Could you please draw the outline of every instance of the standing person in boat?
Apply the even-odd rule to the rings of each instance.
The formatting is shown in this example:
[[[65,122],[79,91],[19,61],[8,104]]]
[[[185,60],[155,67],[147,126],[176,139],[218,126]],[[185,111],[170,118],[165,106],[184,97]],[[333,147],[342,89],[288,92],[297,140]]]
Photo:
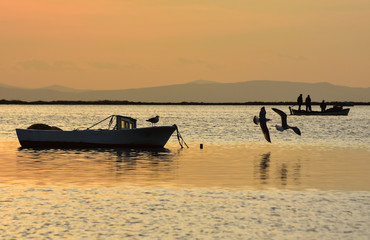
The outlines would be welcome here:
[[[303,98],[301,93],[297,99],[298,109],[300,112],[301,108],[301,107],[303,103]]]
[[[311,104],[311,100],[310,95],[308,95],[305,100],[306,107],[306,111],[312,111]]]
[[[324,99],[323,101],[322,99],[321,105],[320,103],[321,112],[324,112],[326,110],[326,106],[327,106]]]

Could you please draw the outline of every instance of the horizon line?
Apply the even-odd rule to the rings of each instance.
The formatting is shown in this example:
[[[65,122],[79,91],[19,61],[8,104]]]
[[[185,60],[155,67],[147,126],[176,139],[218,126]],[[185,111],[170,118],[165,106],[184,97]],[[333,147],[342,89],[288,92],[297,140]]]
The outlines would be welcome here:
[[[1,99],[0,102],[1,105],[63,105],[290,105],[294,106],[298,103],[290,101],[266,101],[268,102],[260,101],[236,102],[191,102],[187,101],[177,102],[148,102],[134,101],[130,101],[122,100],[124,101],[110,100],[84,101],[85,100],[64,100],[42,101],[44,100],[34,101],[12,100]],[[356,105],[370,105],[370,102],[343,101],[330,101],[325,103],[329,105],[334,105],[344,103],[350,103]],[[320,105],[321,102],[312,102],[312,105]]]

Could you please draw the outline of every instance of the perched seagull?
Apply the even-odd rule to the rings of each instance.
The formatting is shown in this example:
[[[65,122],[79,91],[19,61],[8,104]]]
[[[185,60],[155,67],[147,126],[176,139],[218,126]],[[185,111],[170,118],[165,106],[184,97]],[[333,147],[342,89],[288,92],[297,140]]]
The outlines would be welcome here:
[[[153,125],[153,124],[157,123],[159,120],[159,116],[158,116],[145,120],[152,123],[152,127]]]
[[[255,116],[254,115],[253,122],[258,125],[259,123],[263,133],[266,140],[271,143],[270,135],[267,126],[266,122],[270,120],[266,118],[266,114],[265,107],[262,107],[260,111],[259,117]]]
[[[301,133],[298,127],[292,127],[287,124],[287,114],[280,110],[275,108],[272,108],[272,110],[279,114],[281,118],[282,122],[282,126],[275,125],[276,129],[280,131],[283,131],[287,129],[292,129],[296,134],[301,135]]]

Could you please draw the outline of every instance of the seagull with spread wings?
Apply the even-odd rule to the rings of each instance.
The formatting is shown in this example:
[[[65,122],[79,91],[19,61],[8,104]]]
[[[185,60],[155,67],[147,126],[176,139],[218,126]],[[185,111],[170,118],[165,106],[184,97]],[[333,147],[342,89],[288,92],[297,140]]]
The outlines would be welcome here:
[[[259,114],[259,117],[255,116],[254,115],[253,122],[258,125],[259,124],[261,128],[263,133],[266,140],[271,143],[271,141],[269,131],[266,123],[271,119],[269,119],[266,118],[266,112],[265,107],[262,107]]]
[[[296,134],[301,135],[300,129],[297,127],[292,127],[287,124],[287,114],[280,110],[275,108],[272,108],[272,110],[279,114],[281,118],[282,124],[281,126],[277,125],[275,125],[276,129],[280,131],[283,131],[288,129],[292,129]]]

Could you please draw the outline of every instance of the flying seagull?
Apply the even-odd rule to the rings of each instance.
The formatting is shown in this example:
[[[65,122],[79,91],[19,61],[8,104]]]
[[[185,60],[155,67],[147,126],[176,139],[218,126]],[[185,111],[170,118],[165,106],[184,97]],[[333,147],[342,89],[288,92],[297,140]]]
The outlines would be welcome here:
[[[155,116],[157,117],[152,117],[152,118],[145,120],[152,123],[152,127],[153,125],[153,124],[157,123],[159,120],[159,116]]]
[[[292,127],[287,124],[287,114],[280,110],[275,108],[272,108],[272,110],[279,114],[281,118],[282,122],[282,126],[275,125],[276,129],[280,131],[283,131],[288,129],[292,129],[296,134],[301,135],[301,133],[298,127]]]
[[[259,123],[263,133],[266,140],[271,143],[270,135],[267,126],[266,122],[270,120],[266,118],[266,112],[265,107],[262,107],[259,114],[259,117],[255,116],[254,115],[253,122],[258,125]]]

